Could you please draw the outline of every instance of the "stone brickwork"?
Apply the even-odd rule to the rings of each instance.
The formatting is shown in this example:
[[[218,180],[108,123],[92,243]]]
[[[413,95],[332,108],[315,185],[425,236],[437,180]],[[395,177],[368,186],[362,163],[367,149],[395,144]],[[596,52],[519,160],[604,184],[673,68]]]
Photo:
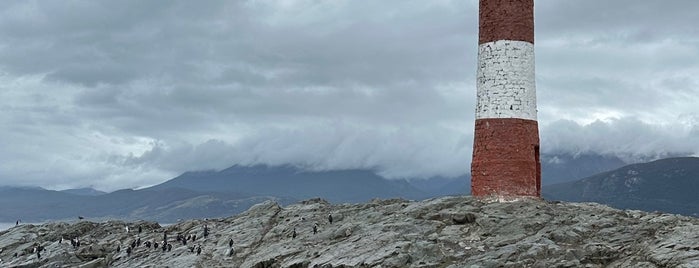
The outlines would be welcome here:
[[[471,169],[472,181],[472,195],[480,197],[494,197],[500,200],[528,196],[539,197],[541,192],[538,125],[536,119],[536,90],[535,85],[533,0],[480,0],[479,9],[479,49],[477,75],[477,101],[473,156]]]
[[[540,173],[538,127],[537,121],[512,118],[507,119],[476,119],[474,147],[472,165],[472,195],[477,196],[540,196]]]
[[[501,40],[508,40],[525,41],[534,44],[534,14],[533,10],[534,0],[481,0],[479,3],[479,44]]]
[[[536,102],[534,60],[534,47],[531,43],[520,41],[500,40],[479,45],[479,63],[477,77],[477,100],[476,119],[485,118],[518,118],[536,120]]]

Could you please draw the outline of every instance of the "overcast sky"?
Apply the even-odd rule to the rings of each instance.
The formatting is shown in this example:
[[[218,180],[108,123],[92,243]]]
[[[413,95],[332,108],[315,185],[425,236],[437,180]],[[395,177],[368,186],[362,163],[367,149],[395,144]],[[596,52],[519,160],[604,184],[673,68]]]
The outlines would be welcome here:
[[[469,171],[473,139],[477,45],[477,0],[285,1],[57,1],[5,0],[0,3],[0,185],[36,185],[56,189],[90,186],[103,190],[146,186],[162,182],[188,170],[219,169],[236,164],[293,164],[312,169],[373,168],[388,178],[461,175]],[[629,161],[678,154],[699,155],[699,29],[696,25],[699,1],[627,0],[539,0],[535,3],[537,95],[543,153],[596,153],[621,156]]]

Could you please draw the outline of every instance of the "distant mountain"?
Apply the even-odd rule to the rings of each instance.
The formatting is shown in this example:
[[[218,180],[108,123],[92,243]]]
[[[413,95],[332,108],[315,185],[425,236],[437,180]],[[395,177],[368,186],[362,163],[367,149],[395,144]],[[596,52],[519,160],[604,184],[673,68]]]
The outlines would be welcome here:
[[[244,211],[254,204],[267,200],[273,200],[285,204],[297,201],[286,199],[260,195],[256,196],[236,193],[209,192],[178,188],[163,189],[120,190],[105,195],[94,197],[92,206],[82,210],[86,215],[110,218],[143,219],[151,219],[163,222],[172,222],[183,219],[214,217],[222,215],[233,215]]]
[[[82,204],[90,204],[88,197],[74,195],[57,191],[46,190],[42,188],[12,187],[6,186],[0,188],[0,221],[5,222],[13,222],[17,220],[22,220],[28,222],[36,222],[49,219],[66,218],[66,216],[63,212],[67,210],[78,211],[75,209],[70,209],[78,207]],[[76,216],[75,213],[70,215],[71,217]]]
[[[619,158],[614,156],[607,156],[595,154],[541,154],[542,176],[542,182],[544,188],[548,185],[558,183],[573,181],[600,173],[616,169],[627,164]],[[466,174],[455,178],[435,177],[424,179],[408,179],[408,182],[416,188],[427,193],[432,197],[452,195],[466,195],[470,194],[470,174]]]
[[[664,159],[646,163],[628,165],[615,170],[588,177],[577,181],[551,185],[543,187],[543,193],[545,198],[549,199],[578,202],[585,201],[597,202],[624,209],[636,209],[648,211],[660,211],[695,216],[699,216],[699,158],[693,157],[681,157]]]
[[[252,205],[267,200],[274,200],[283,204],[295,202],[296,200],[285,199],[266,196],[254,196],[230,193],[202,192],[176,188],[156,190],[121,190],[98,196],[90,196],[70,194],[62,191],[55,191],[38,188],[30,189],[24,188],[2,187],[0,191],[0,222],[13,222],[18,219],[28,222],[38,222],[50,220],[76,219],[80,216],[89,218],[108,219],[143,219],[164,222],[174,222],[181,219],[228,216],[236,214],[246,210]]]
[[[407,179],[408,183],[417,189],[425,193],[427,193],[428,197],[436,197],[454,195],[468,195],[470,192],[470,176],[468,174],[453,178],[437,176],[425,179],[419,178],[415,178]]]
[[[576,180],[619,168],[628,164],[615,156],[609,156],[594,154],[541,154],[542,176],[542,185],[547,185],[572,181]]]
[[[220,171],[203,171],[187,172],[164,183],[140,190],[121,190],[109,193],[100,192],[90,188],[54,191],[36,187],[0,187],[0,221],[13,222],[18,219],[26,221],[39,221],[55,219],[73,219],[79,216],[103,219],[117,218],[122,219],[139,219],[171,222],[183,219],[229,216],[243,211],[253,204],[266,200],[273,200],[285,204],[316,197],[320,197],[334,203],[352,203],[365,202],[374,198],[400,198],[416,200],[447,195],[466,195],[470,193],[470,176],[466,175],[455,178],[434,177],[427,179],[387,180],[370,170],[358,170],[310,171],[291,166],[268,166],[264,165],[248,166],[236,165]],[[546,159],[541,165],[545,176],[557,176],[556,180],[575,176],[618,165],[620,160],[613,158],[601,158],[597,156],[582,156],[572,157],[559,156]],[[543,194],[566,200],[575,197],[565,186],[545,185]],[[575,171],[563,172],[565,166],[571,167]],[[656,208],[667,212],[672,210]]]
[[[265,165],[245,166],[236,165],[220,171],[209,171],[187,172],[171,180],[146,189],[153,190],[179,188],[197,191],[218,192],[234,192],[294,199],[301,200],[316,197],[320,197],[335,203],[349,203],[364,202],[374,198],[393,198],[422,199],[429,195],[419,190],[403,180],[387,180],[368,170],[307,171],[291,166],[269,166]]]
[[[129,189],[100,194],[96,190],[82,189],[63,191],[54,191],[41,188],[15,187],[0,187],[0,221],[13,222],[18,219],[26,221],[39,221],[61,219],[74,219],[79,216],[102,219],[141,219],[165,222],[172,222],[184,219],[230,216],[242,212],[254,204],[267,200],[273,200],[282,204],[289,204],[300,200],[318,197],[337,203],[354,203],[367,201],[374,198],[390,198],[423,199],[431,196],[417,189],[404,180],[387,180],[368,170],[309,171],[289,166],[280,166],[274,167],[260,165],[256,166],[234,166],[221,171],[209,171],[189,172],[156,186],[138,190]]]
[[[455,195],[470,195],[470,175],[466,174],[455,178],[441,177],[438,176],[425,179],[415,178],[407,180],[411,185],[422,192],[427,193],[428,197],[435,197]]]
[[[471,178],[470,174],[454,178],[456,179],[443,186],[438,191],[439,195],[437,196],[458,195],[471,195]]]
[[[86,188],[71,189],[61,190],[61,192],[77,195],[88,196],[96,196],[106,194],[107,192],[100,191],[93,188],[88,187]]]

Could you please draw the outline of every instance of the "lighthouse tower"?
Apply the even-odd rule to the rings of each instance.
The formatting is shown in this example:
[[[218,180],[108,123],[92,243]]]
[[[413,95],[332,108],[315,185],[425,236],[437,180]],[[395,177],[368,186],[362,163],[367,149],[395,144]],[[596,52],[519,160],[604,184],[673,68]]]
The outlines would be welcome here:
[[[539,197],[541,189],[539,147],[535,84],[533,0],[479,0],[479,45],[477,75],[477,101],[473,155],[471,168],[472,182],[472,195],[480,197],[513,198],[526,196]]]

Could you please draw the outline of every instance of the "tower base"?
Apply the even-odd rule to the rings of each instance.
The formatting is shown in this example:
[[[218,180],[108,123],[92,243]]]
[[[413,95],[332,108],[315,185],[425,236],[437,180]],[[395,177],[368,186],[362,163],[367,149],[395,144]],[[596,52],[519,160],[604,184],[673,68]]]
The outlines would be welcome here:
[[[471,170],[471,189],[472,195],[478,197],[510,198],[525,197],[540,197],[541,187],[541,172],[539,154],[539,146],[538,123],[534,120],[511,118],[490,118],[488,119],[477,119],[475,125],[475,133],[473,155]]]

